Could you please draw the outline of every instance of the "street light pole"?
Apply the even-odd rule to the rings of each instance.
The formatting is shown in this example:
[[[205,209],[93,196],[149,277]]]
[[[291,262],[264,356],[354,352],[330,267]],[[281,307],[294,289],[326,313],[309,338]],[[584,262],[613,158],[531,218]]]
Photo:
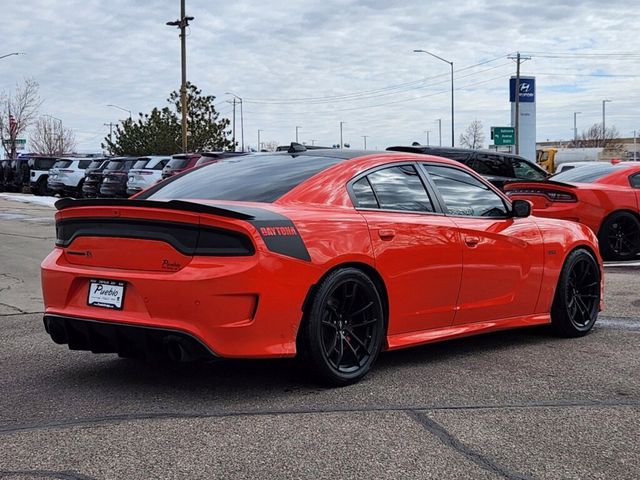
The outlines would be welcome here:
[[[442,134],[441,123],[441,119],[437,119],[438,124],[439,140],[439,146],[442,146]]]
[[[426,133],[427,141],[427,146],[431,145],[430,144],[430,130],[427,130],[423,132]]]
[[[362,136],[364,143],[364,150],[368,149],[367,148],[367,138],[370,136],[366,135],[364,135]]]
[[[455,145],[455,139],[454,126],[455,122],[454,115],[454,65],[452,61],[449,61],[439,56],[425,50],[421,49],[415,49],[414,52],[419,53],[423,53],[427,54],[444,62],[449,64],[451,69],[451,146],[454,147]]]
[[[603,139],[603,145],[606,139],[606,135],[605,116],[605,105],[607,102],[611,102],[611,100],[602,100],[602,119]]]
[[[0,56],[0,60],[1,59],[11,56],[16,55],[24,55],[24,53],[20,52],[14,52]]]
[[[186,153],[188,148],[187,139],[187,121],[186,74],[186,28],[194,17],[185,15],[185,0],[181,0],[180,11],[180,19],[172,22],[167,22],[166,25],[171,26],[176,26],[180,29],[181,51],[181,107],[182,123],[182,147],[183,153]]]
[[[132,111],[128,109],[124,108],[114,104],[107,104],[108,107],[112,107],[125,111],[129,113],[129,118],[131,121],[132,117]]]
[[[574,112],[573,117],[574,115],[574,146],[577,146],[575,145],[577,142],[577,114],[581,114],[583,112]]]
[[[260,133],[265,130],[259,129],[257,131],[257,151],[260,152],[261,150]]]
[[[636,140],[637,134],[636,130],[633,131],[634,137],[634,161],[638,160],[637,159],[637,145]]]
[[[341,121],[340,124],[340,147],[338,148],[342,149],[344,145],[343,142],[343,124],[346,122]]]
[[[296,143],[299,143],[299,133],[298,133],[300,128],[303,128],[300,126],[295,126],[295,138]]]

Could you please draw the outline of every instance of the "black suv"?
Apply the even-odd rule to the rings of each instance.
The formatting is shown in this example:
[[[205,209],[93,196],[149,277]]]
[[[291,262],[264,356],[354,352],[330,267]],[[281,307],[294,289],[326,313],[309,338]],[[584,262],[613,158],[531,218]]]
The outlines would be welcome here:
[[[112,158],[105,167],[102,173],[103,178],[99,192],[99,197],[128,197],[127,192],[127,184],[129,171],[138,159],[129,157],[121,157],[119,158]]]
[[[488,150],[478,150],[448,147],[439,147],[420,145],[413,146],[396,146],[387,148],[388,151],[395,151],[425,154],[452,159],[464,164],[480,174],[497,187],[502,189],[506,183],[517,181],[544,180],[549,176],[547,172],[536,164],[516,155]]]
[[[110,160],[111,159],[94,159],[85,170],[85,175],[82,187],[82,195],[87,198],[91,198],[98,197],[103,177],[103,172]]]

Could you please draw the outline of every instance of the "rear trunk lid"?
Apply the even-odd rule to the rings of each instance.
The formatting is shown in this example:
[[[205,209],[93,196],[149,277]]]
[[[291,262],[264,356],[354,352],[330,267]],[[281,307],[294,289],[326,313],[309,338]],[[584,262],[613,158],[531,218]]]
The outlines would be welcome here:
[[[63,248],[65,261],[73,265],[109,269],[136,270],[160,272],[177,272],[189,264],[194,256],[243,256],[254,255],[255,249],[250,233],[240,220],[249,216],[237,212],[180,201],[163,202],[127,200],[78,200],[64,199],[56,202],[56,246]],[[208,217],[205,225],[201,220],[205,213]]]

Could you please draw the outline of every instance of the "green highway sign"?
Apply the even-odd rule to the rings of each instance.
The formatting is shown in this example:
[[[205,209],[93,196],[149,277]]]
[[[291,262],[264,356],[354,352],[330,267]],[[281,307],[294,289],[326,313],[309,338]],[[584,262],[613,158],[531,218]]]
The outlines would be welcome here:
[[[515,127],[491,127],[491,138],[496,146],[505,145],[515,145]]]
[[[16,145],[26,145],[26,139],[19,139],[19,138],[15,140]],[[11,140],[9,139],[4,139],[2,144],[9,145],[11,144]]]

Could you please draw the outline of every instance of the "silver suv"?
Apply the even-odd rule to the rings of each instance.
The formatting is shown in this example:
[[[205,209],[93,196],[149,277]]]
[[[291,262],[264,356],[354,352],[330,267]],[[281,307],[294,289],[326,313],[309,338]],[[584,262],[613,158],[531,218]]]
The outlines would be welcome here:
[[[58,160],[49,172],[48,185],[49,189],[55,193],[59,193],[63,195],[82,197],[82,188],[85,176],[85,169],[97,158],[63,158]]]
[[[133,195],[148,188],[158,182],[162,177],[162,170],[167,163],[171,160],[171,156],[147,156],[143,157],[139,157],[136,162],[132,167],[128,174],[127,190],[126,191],[127,195]]]

